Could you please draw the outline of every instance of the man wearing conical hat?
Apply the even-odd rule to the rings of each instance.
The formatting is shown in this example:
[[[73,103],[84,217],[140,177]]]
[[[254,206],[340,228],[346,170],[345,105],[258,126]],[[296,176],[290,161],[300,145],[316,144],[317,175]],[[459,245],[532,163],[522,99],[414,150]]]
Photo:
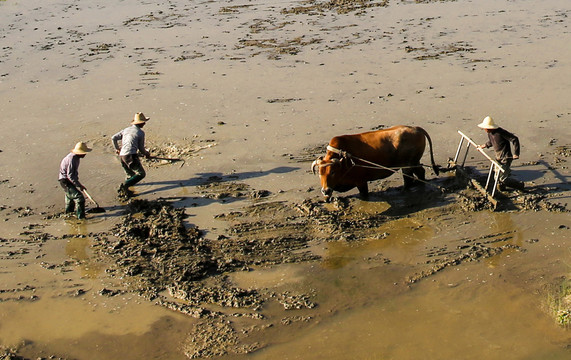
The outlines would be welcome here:
[[[499,182],[501,190],[510,173],[510,167],[513,160],[519,158],[520,152],[520,144],[517,136],[498,126],[490,116],[488,116],[477,126],[485,130],[488,136],[488,140],[485,144],[479,145],[479,148],[486,148],[493,147],[496,159],[500,165],[502,165],[504,172],[499,174]],[[512,153],[510,143],[513,147],[513,156]]]
[[[145,134],[142,129],[146,123],[150,118],[146,117],[141,111],[135,114],[130,126],[124,129],[112,136],[112,142],[115,149],[121,160],[121,164],[126,174],[126,179],[119,189],[119,195],[130,197],[132,193],[129,187],[133,186],[142,180],[147,175],[138,156],[139,152],[149,159],[150,154],[145,148]]]
[[[68,155],[61,161],[58,180],[65,193],[65,213],[71,215],[75,212],[78,219],[85,219],[85,198],[81,191],[87,189],[79,180],[79,171],[80,159],[84,158],[86,154],[92,150],[83,142],[78,142]]]

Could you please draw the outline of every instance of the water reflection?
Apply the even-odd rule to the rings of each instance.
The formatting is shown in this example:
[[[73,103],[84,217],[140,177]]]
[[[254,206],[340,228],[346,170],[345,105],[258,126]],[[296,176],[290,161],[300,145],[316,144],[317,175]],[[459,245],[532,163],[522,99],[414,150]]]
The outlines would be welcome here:
[[[65,248],[66,255],[80,264],[78,269],[82,277],[95,278],[100,274],[104,267],[93,260],[90,250],[91,239],[88,235],[87,224],[84,220],[80,222],[73,222],[68,223],[69,229],[69,233],[78,236],[68,238]]]
[[[504,212],[491,212],[489,218],[489,224],[490,234],[506,234],[506,241],[502,241],[495,244],[491,244],[490,246],[500,246],[508,244],[522,247],[523,243],[523,233],[514,222],[512,218],[512,214]],[[488,267],[495,268],[505,262],[505,258],[517,251],[516,249],[505,249],[500,255],[491,257],[486,260]]]
[[[327,269],[339,269],[358,259],[381,256],[390,258],[392,263],[403,263],[410,264],[416,262],[417,253],[416,249],[434,236],[434,229],[426,224],[421,223],[418,219],[406,218],[389,221],[376,229],[370,229],[364,240],[339,242],[341,241],[332,242],[327,244],[327,252],[321,265]]]
[[[563,342],[567,337],[564,330],[559,328],[536,307],[532,294],[501,282],[481,286],[473,283],[455,288],[443,287],[439,288],[428,282],[408,292],[404,292],[395,298],[380,298],[374,304],[342,314],[331,321],[325,321],[285,345],[277,344],[252,355],[251,359],[271,359],[275,358],[300,359],[459,359],[568,359],[569,351],[556,343]]]

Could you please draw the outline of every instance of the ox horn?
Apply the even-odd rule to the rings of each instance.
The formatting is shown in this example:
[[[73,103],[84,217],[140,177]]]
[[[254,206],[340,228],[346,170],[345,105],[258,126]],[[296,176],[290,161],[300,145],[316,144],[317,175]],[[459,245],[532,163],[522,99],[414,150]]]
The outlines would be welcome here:
[[[314,161],[311,166],[312,172],[315,176],[316,174],[316,167],[317,167],[321,164],[323,157],[320,157]]]

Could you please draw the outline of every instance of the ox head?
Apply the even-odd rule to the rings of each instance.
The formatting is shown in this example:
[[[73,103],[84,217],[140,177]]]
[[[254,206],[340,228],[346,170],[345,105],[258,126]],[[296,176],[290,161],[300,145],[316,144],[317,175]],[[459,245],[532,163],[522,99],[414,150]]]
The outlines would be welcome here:
[[[313,174],[318,174],[320,178],[321,188],[321,192],[326,197],[327,201],[342,178],[346,170],[345,169],[346,160],[342,158],[329,158],[327,155],[326,158],[320,157],[312,163],[311,167]]]

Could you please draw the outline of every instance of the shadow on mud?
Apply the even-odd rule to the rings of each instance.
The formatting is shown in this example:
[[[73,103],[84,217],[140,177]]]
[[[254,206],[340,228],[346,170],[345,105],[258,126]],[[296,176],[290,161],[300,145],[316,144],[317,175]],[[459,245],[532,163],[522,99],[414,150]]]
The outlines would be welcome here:
[[[544,166],[546,170],[540,168],[525,170],[521,170],[521,167],[516,167],[512,172],[510,178],[516,181],[507,181],[504,188],[495,192],[495,197],[498,202],[497,211],[537,211],[541,210],[554,211],[567,211],[563,200],[567,199],[563,194],[571,189],[567,177],[562,174],[554,167],[541,160],[521,166],[535,166],[540,165]],[[546,171],[550,171],[557,178],[563,181],[560,183],[544,184],[538,185],[532,180],[537,180],[542,179]],[[487,175],[473,168],[466,168],[472,177],[484,187],[487,180]],[[480,201],[480,205],[470,210],[482,210],[486,208],[484,203]],[[474,196],[468,195],[474,204],[479,203]]]
[[[187,187],[188,186],[207,186],[211,184],[217,184],[226,183],[267,176],[271,174],[284,174],[298,170],[299,170],[299,167],[280,166],[270,170],[264,171],[254,171],[235,173],[228,175],[219,172],[205,173],[197,173],[195,177],[185,180],[173,180],[153,182],[148,182],[145,184],[154,187],[150,190],[139,193],[139,195],[143,195]]]
[[[455,199],[446,196],[447,189],[443,188],[439,189],[424,185],[415,187],[408,189],[404,189],[404,187],[392,188],[387,190],[379,191],[370,194],[367,201],[376,202],[386,202],[390,207],[380,214],[392,217],[400,217],[409,215],[429,209],[445,206],[451,204]]]
[[[463,179],[443,176],[429,180],[430,184],[408,188],[390,186],[391,182],[375,182],[366,201],[355,195],[336,194],[336,199],[329,203],[315,193],[298,202],[290,202],[265,190],[255,189],[240,180],[295,171],[298,167],[277,167],[268,171],[229,174],[203,173],[187,180],[151,183],[155,192],[182,187],[181,195],[152,201],[134,199],[126,206],[123,220],[110,232],[94,236],[92,249],[101,262],[109,265],[105,272],[117,282],[116,288],[104,289],[103,297],[133,292],[156,304],[197,319],[192,333],[179,345],[188,358],[210,358],[223,355],[238,356],[266,347],[292,324],[302,329],[317,324],[327,311],[323,296],[309,288],[290,286],[248,286],[243,288],[233,279],[241,274],[293,264],[334,271],[345,267],[358,259],[367,267],[399,273],[392,284],[401,290],[451,267],[527,250],[515,240],[517,233],[511,228],[470,236],[463,234],[434,244],[438,231],[445,233],[459,223],[469,226],[472,213],[489,209],[486,198]],[[498,193],[503,210],[568,212],[564,206],[549,201],[563,193],[566,183],[555,186],[530,186],[523,191],[511,190]],[[225,228],[212,237],[209,229],[199,229],[186,222],[185,209],[215,202],[227,203],[246,199],[243,207],[215,215],[214,219],[225,222]],[[475,169],[470,176],[484,183],[487,177]],[[531,168],[526,176],[541,177],[541,172]],[[432,241],[429,246],[420,245],[423,237]],[[185,186],[192,186],[192,193],[186,194]],[[410,256],[410,250],[419,251],[419,255]]]
[[[428,209],[441,207],[451,204],[457,200],[448,195],[466,186],[462,184],[458,184],[453,178],[447,178],[446,177],[430,179],[426,185],[420,183],[408,188],[401,186],[391,187],[381,182],[377,185],[372,184],[371,191],[367,198],[362,198],[359,194],[351,195],[336,194],[335,199],[341,200],[358,199],[363,204],[371,205],[376,208],[377,214],[390,217],[400,217],[414,214]],[[382,204],[386,206],[379,206]]]

